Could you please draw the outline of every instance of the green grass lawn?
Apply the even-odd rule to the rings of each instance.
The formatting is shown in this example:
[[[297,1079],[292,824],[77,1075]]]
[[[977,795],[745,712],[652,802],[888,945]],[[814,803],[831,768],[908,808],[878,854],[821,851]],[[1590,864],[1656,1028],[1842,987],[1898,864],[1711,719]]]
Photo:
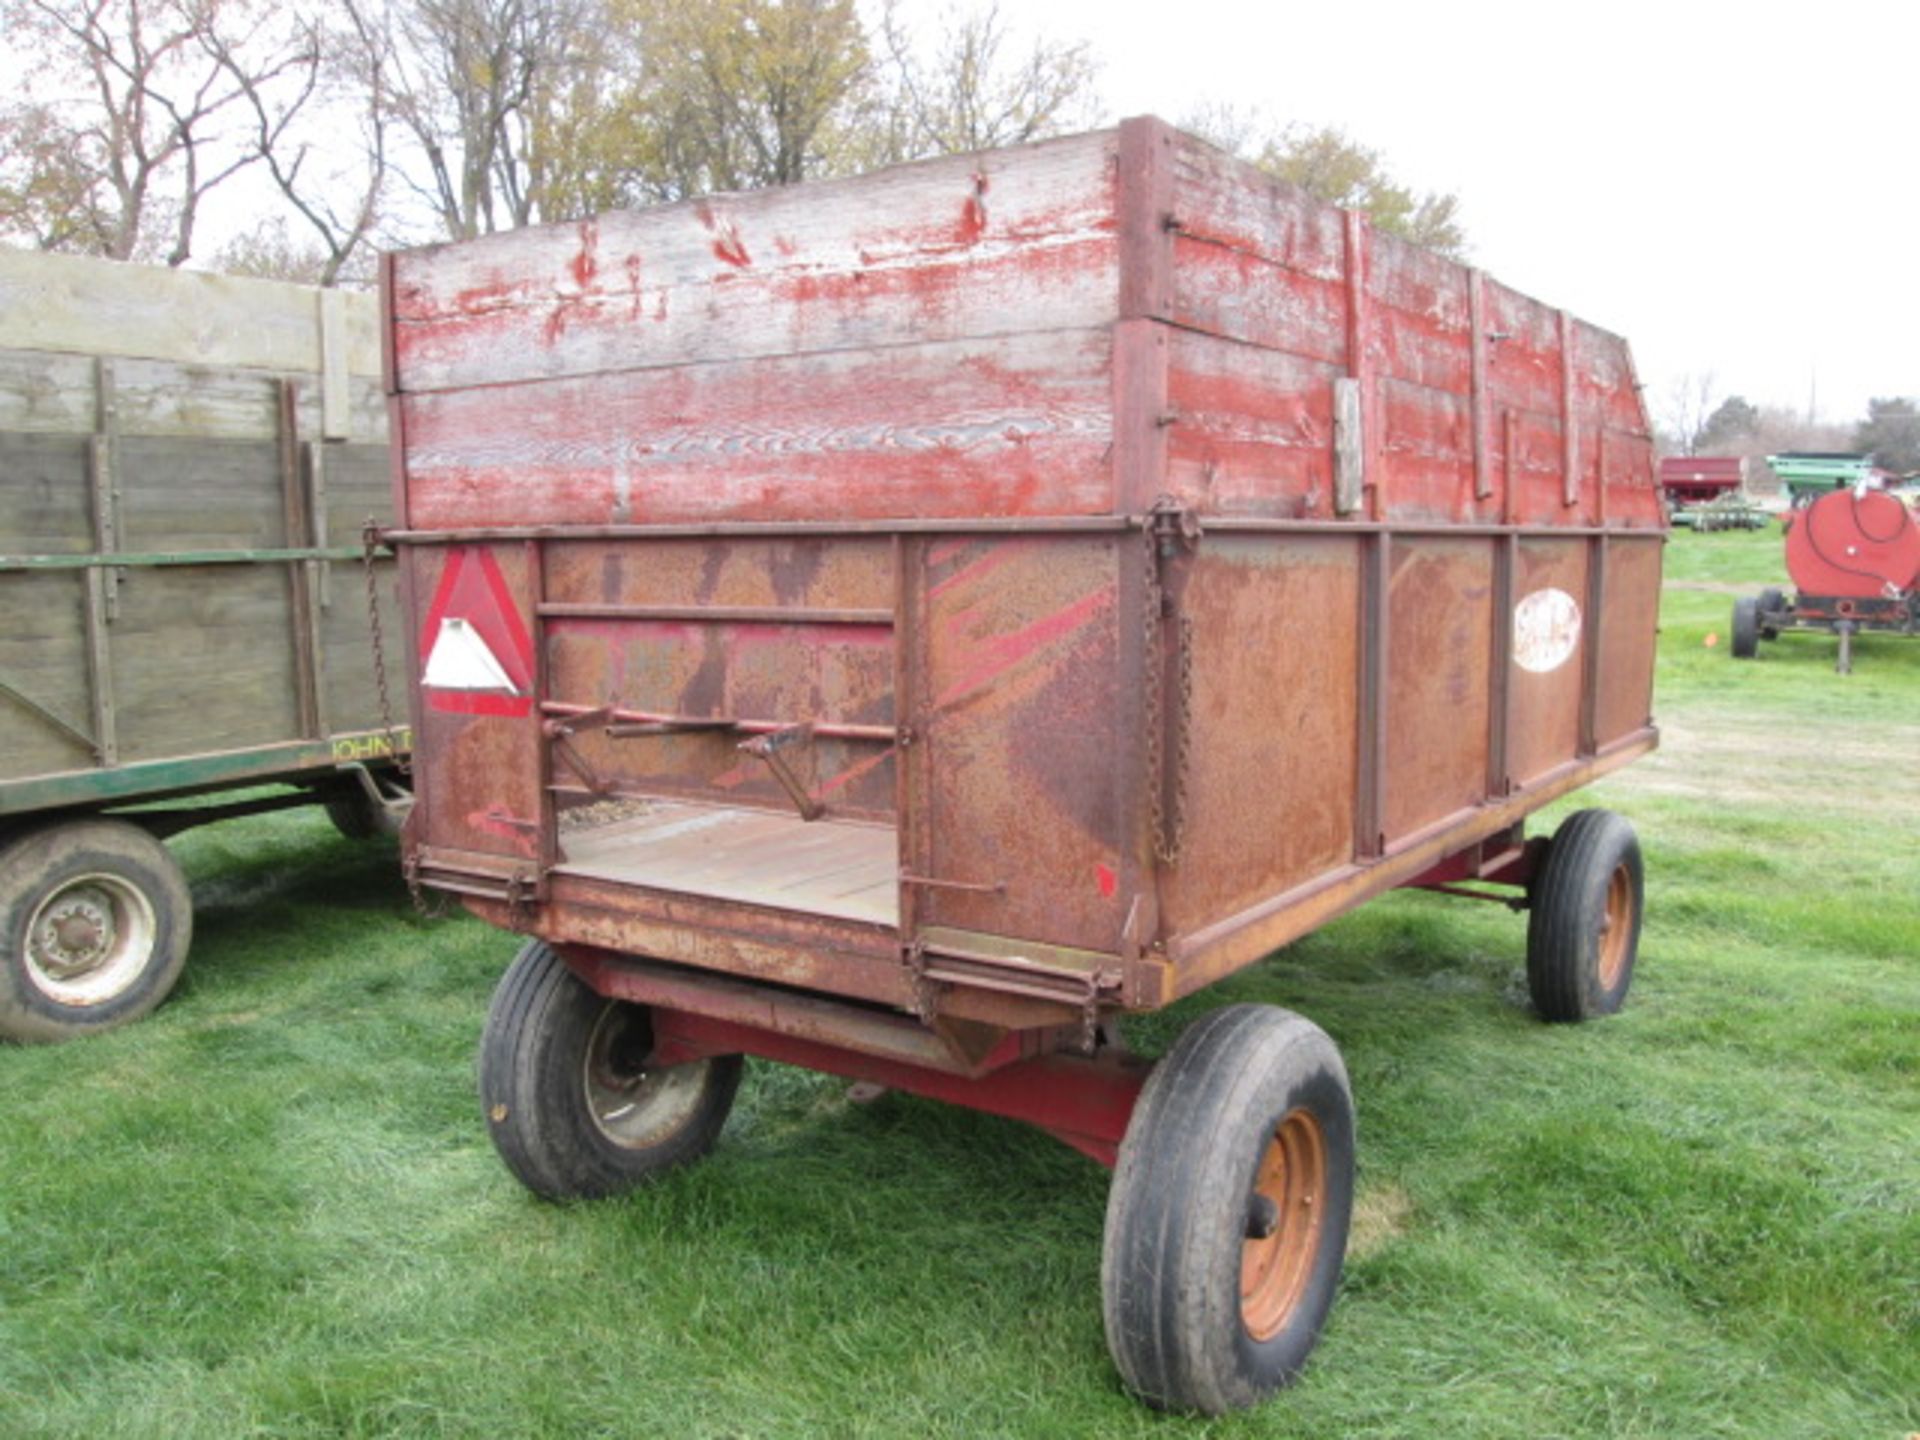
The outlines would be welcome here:
[[[1540,1026],[1524,1002],[1523,920],[1497,907],[1403,893],[1372,905],[1133,1032],[1150,1051],[1205,1007],[1248,999],[1308,1012],[1343,1046],[1359,1104],[1362,1172],[1345,1292],[1301,1384],[1258,1411],[1213,1422],[1155,1416],[1121,1394],[1104,1351],[1097,1290],[1106,1173],[1037,1132],[896,1095],[857,1107],[839,1081],[757,1065],[711,1161],[623,1200],[560,1209],[528,1198],[492,1155],[473,1096],[473,1056],[489,992],[514,942],[468,919],[419,920],[396,878],[392,847],[339,841],[316,811],[231,823],[178,840],[200,907],[194,955],[177,996],[144,1024],[73,1046],[0,1052],[0,1436],[921,1436],[1754,1436],[1900,1440],[1920,1428],[1920,643],[1862,638],[1851,678],[1832,674],[1832,641],[1793,635],[1736,665],[1725,648],[1731,590],[1780,582],[1777,534],[1678,535],[1671,550],[1656,704],[1668,736],[1661,752],[1576,800],[1630,812],[1647,849],[1648,913],[1635,992],[1622,1016],[1586,1028]]]

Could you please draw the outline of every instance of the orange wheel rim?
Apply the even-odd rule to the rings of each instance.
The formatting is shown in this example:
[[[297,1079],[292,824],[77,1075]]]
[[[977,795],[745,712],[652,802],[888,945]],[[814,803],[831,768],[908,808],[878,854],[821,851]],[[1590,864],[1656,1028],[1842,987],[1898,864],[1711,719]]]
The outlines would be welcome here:
[[[1616,866],[1609,880],[1605,909],[1600,928],[1598,966],[1600,985],[1609,992],[1617,986],[1625,969],[1634,921],[1634,907],[1631,872],[1625,863]]]
[[[1305,1109],[1290,1111],[1279,1123],[1262,1156],[1255,1182],[1255,1193],[1271,1203],[1276,1221],[1269,1235],[1248,1237],[1243,1243],[1240,1284],[1242,1323],[1256,1341],[1269,1340],[1285,1326],[1306,1290],[1321,1243],[1328,1183],[1327,1147],[1320,1123]]]

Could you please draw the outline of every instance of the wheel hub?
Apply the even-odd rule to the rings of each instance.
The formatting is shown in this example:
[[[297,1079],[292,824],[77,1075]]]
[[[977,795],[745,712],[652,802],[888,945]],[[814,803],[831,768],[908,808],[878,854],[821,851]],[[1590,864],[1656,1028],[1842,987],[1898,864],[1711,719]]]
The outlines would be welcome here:
[[[72,878],[41,899],[27,924],[24,960],[28,978],[47,999],[65,1006],[93,1006],[116,1000],[137,983],[155,954],[159,932],[154,904],[139,886],[119,874],[98,872]]]
[[[698,1107],[709,1063],[705,1060],[664,1067],[648,1066],[653,1041],[644,1009],[616,1003],[606,1006],[587,1043],[583,1077],[585,1097],[593,1124],[608,1141],[623,1148],[638,1149],[659,1143],[689,1121]]]
[[[1633,929],[1634,907],[1631,871],[1622,863],[1610,874],[1605,902],[1597,927],[1599,948],[1597,967],[1600,984],[1608,991],[1618,984],[1625,967]]]
[[[70,980],[97,967],[112,953],[116,940],[112,899],[94,885],[67,890],[60,898],[59,905],[43,918],[32,939],[35,957],[43,969],[55,979]]]
[[[1243,1325],[1255,1340],[1266,1341],[1282,1330],[1305,1294],[1320,1247],[1329,1181],[1326,1141],[1318,1120],[1306,1109],[1295,1109],[1280,1120],[1262,1155],[1249,1201],[1246,1237],[1242,1247],[1240,1291]]]

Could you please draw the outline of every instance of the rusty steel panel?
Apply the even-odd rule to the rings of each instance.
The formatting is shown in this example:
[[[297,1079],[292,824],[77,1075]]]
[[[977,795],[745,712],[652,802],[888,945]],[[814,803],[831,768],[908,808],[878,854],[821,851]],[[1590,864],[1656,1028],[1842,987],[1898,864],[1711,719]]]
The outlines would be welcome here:
[[[609,703],[632,713],[890,728],[893,723],[892,553],[889,539],[879,537],[659,540],[619,547],[575,541],[550,545],[546,571],[546,607],[559,613],[547,622],[553,700],[587,709]],[[765,764],[739,751],[740,734],[713,731],[615,738],[590,730],[570,742],[608,787],[789,810],[781,784]],[[803,781],[834,812],[878,818],[892,813],[893,758],[886,740],[817,735],[802,757]]]
[[[533,860],[537,857],[541,810],[540,734],[529,696],[506,698],[438,690],[421,685],[416,675],[415,724],[417,818],[414,830],[425,842],[444,849]],[[412,618],[421,666],[433,654],[440,624],[450,608],[444,586],[457,557],[469,577],[479,568],[479,556],[487,557],[505,590],[504,608],[512,607],[524,631],[530,631],[533,612],[532,578],[526,546],[511,544],[408,550],[405,555],[412,591],[423,611]],[[477,592],[482,598],[494,595],[491,585]],[[504,651],[509,647],[495,640],[491,648]]]
[[[1384,820],[1389,843],[1485,799],[1491,670],[1493,540],[1424,537],[1395,544],[1391,560]]]
[[[1180,595],[1180,610],[1194,622],[1193,683],[1189,712],[1194,732],[1187,763],[1185,831],[1179,864],[1162,872],[1167,933],[1182,935],[1347,863],[1352,858],[1358,691],[1360,542],[1350,537],[1228,536],[1203,540]]]
[[[1607,545],[1607,593],[1595,721],[1595,740],[1602,751],[1651,724],[1651,707],[1664,546],[1659,538],[1626,540],[1614,537]]]
[[[1579,749],[1581,696],[1585,641],[1581,634],[1588,596],[1588,546],[1580,540],[1530,540],[1521,542],[1514,585],[1515,615],[1510,682],[1509,773],[1516,785],[1524,785],[1575,756]],[[1534,624],[1532,633],[1523,633],[1522,606]],[[1573,607],[1571,613],[1555,596],[1566,597]]]
[[[929,786],[907,823],[923,838],[933,881],[917,899],[920,922],[1097,950],[1115,949],[1126,911],[1120,888],[1123,846],[1133,818],[1116,776],[1115,755],[1138,710],[1120,675],[1123,623],[1119,602],[1119,542],[1105,538],[1050,539],[1037,537],[948,540],[931,546],[926,557],[922,672],[908,708]],[[999,887],[982,891],[951,888],[954,884]]]

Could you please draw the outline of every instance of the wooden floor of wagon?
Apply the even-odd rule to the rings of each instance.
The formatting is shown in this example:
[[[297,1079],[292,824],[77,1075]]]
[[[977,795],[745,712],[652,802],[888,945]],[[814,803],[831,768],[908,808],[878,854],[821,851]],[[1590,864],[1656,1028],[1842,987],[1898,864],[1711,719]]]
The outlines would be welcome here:
[[[555,873],[891,926],[898,924],[898,850],[894,826],[836,819],[812,821],[763,811],[660,800],[643,802],[644,809],[608,822],[567,831],[562,839],[566,860]]]

